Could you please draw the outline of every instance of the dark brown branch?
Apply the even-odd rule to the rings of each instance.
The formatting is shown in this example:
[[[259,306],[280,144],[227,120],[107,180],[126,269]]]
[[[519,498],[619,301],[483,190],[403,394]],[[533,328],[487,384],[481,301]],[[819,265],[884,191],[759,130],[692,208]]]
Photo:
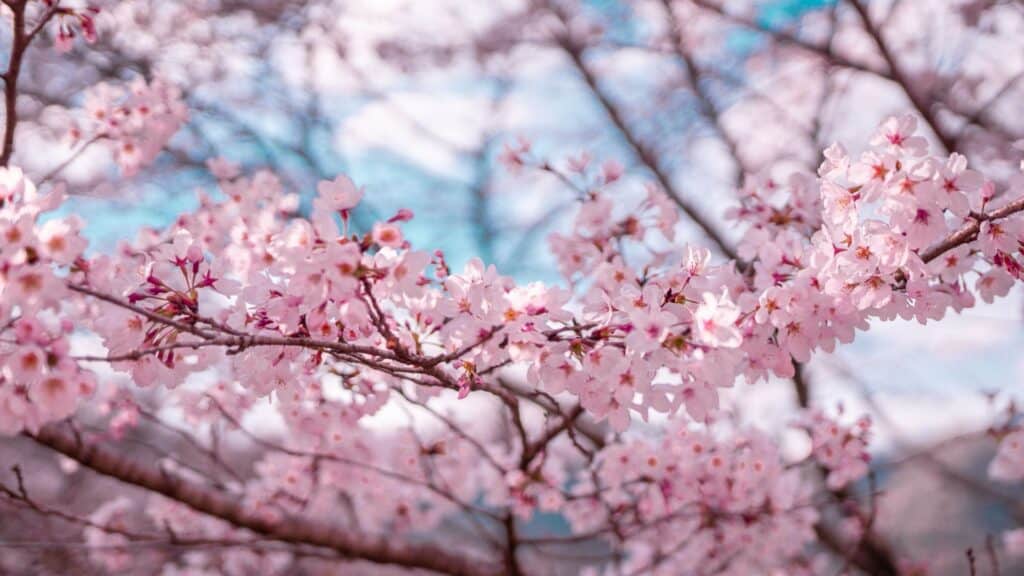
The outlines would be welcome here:
[[[9,4],[12,11],[12,41],[10,58],[7,69],[2,76],[4,83],[5,121],[3,143],[3,150],[0,154],[0,166],[8,167],[13,151],[15,130],[18,122],[17,108],[18,86],[18,81],[25,50],[27,46],[25,28],[25,15],[27,0],[22,0]]]
[[[505,517],[504,524],[507,542],[506,555],[506,573],[510,576],[521,576],[523,573],[518,558],[518,551],[519,543],[515,515],[510,511]]]
[[[26,30],[26,11],[29,0],[16,0],[4,3],[12,10],[12,38],[10,57],[6,71],[1,74],[4,84],[5,123],[3,141],[3,150],[0,154],[0,166],[8,167],[14,150],[14,138],[18,120],[17,106],[18,90],[18,82],[25,54],[29,46],[46,25],[55,15],[59,8],[59,1],[52,4],[40,17],[31,30]]]
[[[86,440],[80,441],[59,426],[51,425],[28,437],[99,473],[129,484],[164,496],[204,514],[221,519],[233,525],[281,542],[319,547],[337,551],[344,556],[376,563],[423,569],[447,574],[472,576],[501,574],[503,569],[489,561],[475,559],[426,544],[401,543],[391,539],[352,531],[314,520],[290,517],[273,521],[247,510],[240,501],[227,495],[170,475]]]

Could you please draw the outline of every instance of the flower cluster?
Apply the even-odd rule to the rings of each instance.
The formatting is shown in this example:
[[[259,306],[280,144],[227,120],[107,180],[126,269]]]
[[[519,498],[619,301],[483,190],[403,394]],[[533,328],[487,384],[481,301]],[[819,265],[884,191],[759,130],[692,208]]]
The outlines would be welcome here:
[[[375,502],[347,510],[347,524],[374,535],[433,527],[454,513],[511,522],[545,511],[562,512],[577,535],[616,539],[634,572],[675,573],[709,567],[728,574],[765,573],[814,563],[806,553],[817,518],[809,469],[825,469],[828,488],[837,491],[867,474],[868,420],[847,426],[815,413],[803,422],[813,441],[809,457],[785,464],[770,437],[741,430],[718,435],[720,390],[739,381],[793,376],[795,363],[850,339],[872,319],[915,318],[923,322],[971,305],[975,294],[994,295],[992,285],[1019,276],[1021,200],[1003,201],[958,158],[927,157],[909,119],[893,119],[856,162],[836,146],[829,150],[819,176],[795,176],[783,187],[769,181],[751,182],[733,216],[748,224],[739,262],[715,263],[708,249],[676,243],[677,206],[653,185],[627,213],[612,201],[611,185],[623,186],[619,165],[574,158],[562,180],[579,185],[580,206],[570,233],[551,236],[552,249],[571,288],[518,283],[477,259],[452,272],[442,253],[416,250],[402,230],[413,214],[406,209],[361,228],[355,222],[365,192],[344,176],[319,184],[309,217],[269,171],[247,176],[225,159],[210,162],[219,190],[199,193],[198,207],[163,230],[147,230],[112,253],[84,257],[75,219],[38,222],[37,215],[58,205],[59,195],[40,196],[16,170],[4,172],[2,273],[4,317],[9,319],[0,392],[8,434],[66,417],[94,385],[68,351],[67,334],[77,329],[99,338],[111,369],[129,375],[136,386],[171,392],[166,403],[199,429],[219,421],[244,431],[243,418],[257,403],[270,405],[286,427],[281,446],[271,445],[248,479],[215,480],[270,525],[296,516],[337,523],[338,500]],[[199,540],[244,537],[232,527],[171,502],[157,505],[152,521]],[[379,432],[365,424],[398,405],[435,421],[441,428],[425,431],[415,424]],[[475,411],[441,413],[445,401],[457,407],[493,402],[506,429],[467,433]],[[129,398],[113,397],[106,404],[112,434],[120,435],[139,422],[140,408]],[[629,424],[659,413],[675,418],[660,442],[638,439]],[[241,567],[270,571],[287,564],[277,555],[254,558],[241,551],[230,556]],[[524,423],[532,408],[547,418],[539,436]],[[1011,469],[1013,455],[1008,450],[993,468]],[[521,169],[531,162],[521,145],[514,155]],[[197,568],[226,558],[195,555]]]
[[[270,171],[245,172],[223,157],[206,162],[217,188],[197,191],[196,208],[105,253],[86,252],[79,218],[60,216],[62,189],[40,193],[18,169],[7,167],[18,132],[18,78],[33,82],[25,55],[33,39],[53,32],[58,53],[97,39],[97,4],[128,25],[102,47],[110,62],[140,62],[150,80],[98,85],[87,92],[81,119],[70,131],[78,150],[41,181],[49,181],[94,143],[107,150],[128,177],[148,166],[188,120],[182,92],[161,78],[183,78],[192,95],[226,90],[251,103],[251,74],[282,74],[287,98],[314,104],[323,82],[303,82],[287,64],[303,54],[313,70],[371,42],[386,52],[415,52],[385,39],[337,38],[333,2],[297,10],[243,3],[63,0],[8,0],[11,48],[6,68],[7,134],[0,177],[0,432],[62,453],[60,469],[69,475],[92,470],[131,486],[84,516],[51,506],[17,466],[0,478],[0,502],[82,527],[86,555],[103,571],[163,575],[337,573],[395,573],[524,574],[561,572],[560,554],[584,574],[759,574],[896,573],[916,570],[875,541],[876,504],[869,454],[871,419],[844,420],[802,408],[797,425],[811,440],[804,456],[791,458],[774,436],[750,428],[719,399],[723,388],[788,377],[805,393],[800,365],[885,319],[929,321],[1005,295],[1024,274],[1024,174],[999,185],[973,170],[963,155],[933,156],[912,115],[887,119],[862,152],[830,146],[818,172],[747,179],[727,215],[737,230],[721,234],[670,181],[665,143],[633,130],[633,112],[605,92],[607,81],[581,52],[603,32],[565,6],[531,6],[504,29],[554,22],[538,39],[565,52],[637,158],[662,185],[637,185],[619,161],[579,153],[560,162],[541,161],[527,140],[507,144],[496,160],[514,174],[535,169],[569,187],[578,202],[570,224],[549,238],[562,283],[521,283],[477,258],[452,269],[442,252],[413,246],[407,208],[379,216],[361,202],[368,193],[345,175],[292,192]],[[704,114],[744,173],[748,156],[705,93],[678,26],[649,26],[684,63]],[[1000,483],[1024,480],[1024,434],[1009,423],[988,474]],[[316,137],[261,146],[317,164]],[[678,239],[682,215],[707,233],[710,250]],[[981,113],[962,118],[964,141],[995,120]],[[1024,529],[1002,535],[1007,552],[1024,554]],[[865,29],[887,57],[887,46],[858,4]],[[557,533],[543,533],[547,513],[560,517]],[[473,40],[477,63],[495,47]],[[939,141],[951,139],[920,107]],[[872,489],[865,497],[851,487],[867,477]],[[273,41],[281,32],[300,43]]]
[[[818,516],[810,486],[801,478],[801,470],[785,465],[772,441],[757,434],[737,432],[726,441],[716,440],[710,434],[675,425],[657,444],[639,440],[610,446],[598,454],[595,473],[576,486],[564,510],[576,533],[586,533],[611,524],[628,540],[629,557],[624,572],[649,574],[708,573],[731,575],[771,573],[778,568],[804,562],[807,544],[814,540],[813,526]]]
[[[75,217],[40,222],[40,215],[56,208],[63,199],[59,188],[42,195],[19,169],[2,169],[0,173],[0,315],[0,433],[12,434],[24,429],[35,430],[46,422],[67,417],[76,409],[82,398],[90,395],[96,385],[92,374],[80,368],[70,355],[69,333],[75,328],[72,312],[62,305],[70,296],[59,273],[80,260],[86,242],[79,236],[80,223]]]
[[[794,372],[792,361],[806,362],[816,348],[831,351],[838,342],[848,342],[873,319],[914,318],[923,323],[974,304],[970,281],[983,300],[1004,294],[1020,272],[1019,253],[1021,226],[1016,205],[993,198],[993,186],[967,167],[962,156],[930,158],[910,116],[887,121],[860,160],[852,160],[840,146],[829,148],[819,177],[797,174],[784,187],[770,180],[752,180],[731,216],[749,225],[739,249],[745,260],[739,267],[709,265],[709,252],[685,246],[672,255],[653,251],[642,268],[627,265],[627,242],[650,248],[650,232],[658,229],[664,238],[673,238],[675,207],[654,188],[639,207],[617,218],[614,205],[600,189],[588,189],[571,236],[553,235],[552,248],[567,279],[590,282],[579,323],[592,329],[577,329],[578,339],[549,348],[533,371],[537,384],[550,392],[572,391],[595,416],[610,416],[621,430],[631,408],[643,416],[651,409],[670,412],[682,404],[699,421],[717,406],[717,387],[731,385],[739,375],[755,380],[772,375],[789,378]],[[961,229],[968,231],[953,246],[941,243]],[[989,217],[1004,211],[1006,218]]]
[[[996,199],[993,185],[968,168],[962,156],[955,154],[946,159],[927,156],[923,138],[916,135],[912,116],[887,120],[860,159],[852,160],[840,146],[829,147],[817,182],[804,176],[791,179],[786,202],[773,204],[767,198],[779,195],[779,187],[767,186],[771,193],[749,193],[743,208],[732,213],[737,219],[753,218],[739,251],[749,259],[746,293],[738,296],[746,337],[743,347],[753,368],[760,368],[760,357],[784,357],[806,362],[814,349],[832,350],[838,342],[851,342],[857,329],[866,329],[870,318],[940,320],[948,309],[959,310],[973,305],[976,293],[986,301],[1005,294],[1019,273],[1020,220],[1018,203],[1004,201],[1019,196],[1013,191]],[[819,191],[817,216],[807,193],[808,187]],[[777,376],[792,375],[785,362],[774,366]]]
[[[1006,203],[994,198],[993,186],[967,167],[963,157],[955,154],[946,159],[927,156],[924,138],[916,135],[912,116],[888,120],[859,160],[852,160],[840,146],[830,147],[820,171],[820,224],[805,215],[807,180],[794,179],[790,193],[793,218],[760,208],[734,212],[738,218],[750,212],[758,217],[744,238],[741,250],[752,258],[752,295],[740,298],[750,334],[745,347],[750,353],[775,347],[798,361],[806,361],[814,349],[832,350],[837,342],[850,342],[856,329],[866,329],[869,318],[939,320],[948,309],[960,310],[974,303],[969,277],[977,275],[974,287],[985,301],[1004,294],[1019,273],[1018,251],[1021,229],[1019,216],[993,220],[987,214],[1007,208]],[[961,229],[968,230],[957,244],[944,246],[942,242]]]
[[[48,10],[52,10],[57,21],[57,31],[55,39],[55,47],[58,52],[63,53],[70,51],[73,47],[75,38],[80,34],[91,45],[97,38],[95,17],[101,12],[98,7],[88,4],[81,7],[61,6],[59,0],[42,0]]]
[[[806,424],[811,437],[813,458],[828,471],[827,484],[831,489],[840,489],[852,482],[864,477],[868,472],[869,456],[867,452],[871,422],[867,417],[862,417],[852,426],[845,426],[819,412],[810,415]]]
[[[620,217],[604,188],[616,180],[604,166],[586,191],[571,236],[553,235],[551,244],[568,279],[588,288],[573,302],[569,291],[539,284],[520,286],[476,260],[452,275],[442,257],[410,248],[400,228],[413,215],[405,209],[360,235],[349,231],[350,216],[364,193],[345,177],[320,184],[310,219],[289,218],[297,205],[270,173],[243,178],[229,164],[218,162],[223,201],[201,195],[198,212],[182,216],[168,232],[144,235],[133,248],[78,263],[75,279],[83,287],[122,299],[124,305],[97,314],[92,326],[114,357],[142,351],[118,363],[141,385],[176,386],[192,375],[215,367],[263,396],[295,380],[313,383],[338,360],[365,364],[380,383],[393,384],[414,376],[427,388],[469,391],[492,387],[484,376],[511,364],[529,364],[528,384],[550,394],[571,393],[588,413],[624,431],[634,413],[646,419],[652,411],[672,414],[683,408],[699,422],[718,410],[718,390],[743,377],[792,376],[792,360],[806,361],[814,349],[831,350],[837,341],[846,342],[873,317],[934,319],[974,301],[965,276],[976,271],[986,277],[1017,274],[1018,220],[1012,212],[997,220],[986,215],[998,203],[984,191],[990,188],[955,155],[946,161],[924,156],[909,119],[893,119],[882,128],[874,146],[855,162],[833,146],[816,183],[809,177],[791,178],[788,208],[772,208],[777,185],[756,186],[735,214],[752,222],[743,244],[753,258],[739,265],[712,265],[709,251],[688,245],[668,252],[654,247],[675,237],[676,207],[654,186],[638,206]],[[931,247],[973,221],[978,235],[931,255]],[[815,218],[809,191],[820,188],[820,218]],[[12,292],[11,301],[32,307],[30,296]],[[54,262],[69,264],[77,254],[53,253]],[[576,172],[585,177],[590,162],[575,160]],[[631,257],[647,261],[641,268],[626,263]],[[10,282],[8,291],[37,283]],[[647,256],[631,252],[630,245],[647,249]],[[100,117],[109,117],[113,110],[99,106]],[[977,290],[983,294],[990,286],[979,279]],[[35,297],[61,292],[39,289]],[[52,222],[44,230],[65,230]]]
[[[124,174],[128,176],[134,175],[141,168],[151,163],[188,118],[187,110],[182,100],[181,91],[173,85],[158,78],[147,82],[142,79],[137,79],[126,86],[101,83],[89,89],[86,94],[83,119],[71,130],[72,140],[89,142],[101,141],[108,147]]]

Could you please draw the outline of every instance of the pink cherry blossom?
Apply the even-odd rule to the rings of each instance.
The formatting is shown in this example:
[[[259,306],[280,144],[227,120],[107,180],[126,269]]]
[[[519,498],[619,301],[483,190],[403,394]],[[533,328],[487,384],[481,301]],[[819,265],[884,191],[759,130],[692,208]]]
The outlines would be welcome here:
[[[733,348],[739,346],[742,340],[741,335],[735,324],[740,314],[739,309],[731,303],[726,293],[716,296],[705,293],[701,304],[694,315],[694,322],[698,337],[705,344],[716,347]]]
[[[317,187],[318,197],[316,201],[327,212],[336,211],[340,212],[350,210],[359,204],[363,196],[363,191],[356,188],[354,184],[348,177],[342,175],[331,181],[324,181],[319,183]]]
[[[531,211],[488,187],[506,177],[564,198],[564,207],[536,223],[563,278],[523,283],[503,267],[460,253],[461,270],[439,250],[420,248],[412,209],[392,205],[379,217],[359,207],[365,192],[345,174],[320,181],[330,165],[282,132],[259,146],[313,170],[248,169],[259,157],[241,148],[224,152],[247,166],[207,155],[205,141],[238,137],[203,116],[190,126],[184,100],[208,106],[212,87],[173,65],[143,69],[147,80],[101,83],[84,91],[78,121],[68,126],[78,154],[95,145],[110,154],[126,176],[141,174],[172,143],[173,152],[216,188],[197,192],[186,211],[113,247],[87,244],[89,228],[57,179],[63,168],[31,180],[19,167],[0,168],[0,433],[62,454],[68,475],[101,473],[131,487],[131,496],[92,502],[92,513],[49,509],[21,467],[0,479],[5,509],[10,504],[81,529],[87,559],[105,572],[154,571],[169,574],[283,574],[304,571],[307,558],[340,573],[383,573],[375,561],[418,572],[544,574],[563,568],[548,557],[583,546],[603,554],[586,569],[606,574],[816,574],[853,569],[890,574],[900,568],[863,566],[865,557],[898,565],[875,545],[876,497],[856,498],[859,482],[875,490],[871,464],[872,419],[865,414],[825,414],[815,373],[859,335],[886,320],[927,324],[1007,294],[1024,276],[1022,178],[942,130],[962,124],[964,139],[987,121],[978,107],[921,106],[918,92],[906,93],[919,114],[888,118],[862,151],[858,142],[829,146],[817,171],[793,168],[818,154],[807,150],[776,166],[747,160],[758,144],[732,135],[751,120],[705,94],[693,60],[678,26],[652,26],[659,44],[633,47],[685,62],[702,116],[735,159],[733,182],[742,184],[726,215],[734,229],[718,229],[718,202],[697,183],[681,195],[676,164],[663,155],[679,143],[629,131],[634,119],[603,75],[607,31],[563,6],[530,6],[519,20],[544,22],[529,51],[561,49],[614,127],[627,156],[600,158],[585,152],[546,161],[526,139],[484,147],[476,160],[486,169],[495,156],[512,174],[488,174],[477,195],[503,217]],[[82,3],[31,2],[28,31],[14,29],[6,83],[8,106],[40,100],[16,93],[17,65],[35,34],[55,32],[58,51],[72,50],[74,37],[95,40],[95,12]],[[775,432],[750,427],[742,402],[750,387],[792,378],[801,405],[793,431],[810,448],[799,454]],[[317,28],[296,33],[313,69],[342,56],[352,66],[366,56],[359,36],[351,47],[321,41],[338,14],[316,5]],[[1024,479],[1024,442],[1011,404],[988,475],[1001,483]],[[140,18],[170,18],[176,33],[209,39],[209,53],[225,49],[202,19],[224,7],[166,5]],[[4,164],[11,158],[39,171],[11,108]],[[247,11],[231,25],[245,45],[247,31],[275,24],[273,11]],[[374,37],[376,58],[434,58],[432,44],[404,51]],[[513,64],[473,37],[474,58],[455,58],[460,66]],[[128,55],[147,50],[129,29],[111,37]],[[906,72],[891,61],[879,73],[868,63],[858,74],[880,74],[897,86]],[[538,534],[532,522],[541,513],[559,517],[559,534]],[[288,83],[327,119],[332,102]],[[216,70],[220,90],[241,90],[230,70]],[[890,33],[866,35],[890,61]],[[10,26],[22,26],[28,3],[12,2]],[[670,17],[703,30],[700,19],[675,16],[680,3],[664,2]],[[1021,535],[1014,529],[1002,535],[1008,553],[1019,553]],[[834,23],[836,38],[846,38],[849,12]],[[127,191],[125,183],[103,174],[104,186]],[[784,98],[784,87],[771,86],[762,99]],[[814,47],[801,32],[789,49]],[[117,73],[123,63],[89,53]],[[819,122],[809,142],[830,135]],[[627,179],[624,158],[640,168]],[[930,139],[950,153],[929,153]],[[723,22],[747,17],[727,10]]]

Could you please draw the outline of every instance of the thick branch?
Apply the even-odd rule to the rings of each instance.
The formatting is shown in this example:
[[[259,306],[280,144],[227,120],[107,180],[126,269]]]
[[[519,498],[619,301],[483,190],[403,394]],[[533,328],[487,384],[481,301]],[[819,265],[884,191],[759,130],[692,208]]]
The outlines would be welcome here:
[[[472,576],[502,574],[502,568],[490,562],[478,560],[426,544],[401,543],[394,540],[347,530],[314,520],[291,517],[275,522],[247,510],[237,499],[163,472],[159,469],[131,459],[87,440],[82,440],[55,425],[51,425],[28,437],[99,473],[164,496],[204,514],[221,519],[235,526],[285,543],[313,546],[330,549],[352,558],[376,563],[431,570],[447,574]]]
[[[900,572],[898,567],[892,560],[891,552],[882,547],[877,537],[872,534],[864,539],[851,555],[848,549],[848,545],[835,533],[820,522],[815,528],[815,532],[818,538],[826,547],[842,556],[848,556],[851,563],[870,576],[899,576]]]
[[[0,156],[0,166],[7,167],[12,157],[14,146],[14,137],[18,121],[17,109],[18,81],[25,54],[29,46],[47,24],[58,12],[60,2],[58,1],[49,6],[30,30],[26,30],[26,18],[27,0],[19,0],[5,3],[12,10],[12,40],[8,65],[6,70],[1,76],[4,82],[5,123],[3,141],[3,150]]]
[[[27,43],[25,28],[25,16],[26,4],[24,0],[10,5],[13,21],[11,53],[7,69],[2,75],[5,85],[4,92],[5,114],[5,120],[2,155],[0,153],[0,166],[8,166],[13,153],[14,137],[16,126],[18,121],[17,110],[18,80]]]

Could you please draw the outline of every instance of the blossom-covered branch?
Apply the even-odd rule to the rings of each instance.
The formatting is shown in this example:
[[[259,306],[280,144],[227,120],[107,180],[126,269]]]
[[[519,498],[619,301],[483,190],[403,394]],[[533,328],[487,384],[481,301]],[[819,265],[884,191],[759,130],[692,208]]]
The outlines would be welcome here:
[[[913,115],[890,117],[855,155],[838,144],[827,149],[817,174],[795,171],[785,180],[750,174],[729,214],[742,238],[734,245],[678,190],[667,170],[606,91],[571,16],[556,5],[556,41],[629,148],[655,180],[637,183],[614,158],[597,164],[586,152],[560,162],[535,157],[527,141],[508,145],[500,159],[515,173],[531,167],[571,188],[577,207],[572,224],[549,237],[562,281],[521,283],[476,258],[454,271],[443,251],[418,248],[408,239],[411,209],[371,219],[363,208],[367,192],[345,175],[319,182],[315,190],[288,189],[270,170],[250,171],[218,158],[207,165],[215,190],[197,192],[196,208],[113,249],[87,249],[83,220],[69,212],[57,171],[38,186],[16,166],[0,169],[0,434],[26,437],[76,465],[140,489],[139,506],[120,498],[102,503],[88,519],[44,505],[26,493],[21,466],[14,489],[2,484],[6,501],[83,527],[91,560],[111,572],[144,565],[123,550],[132,539],[216,545],[188,557],[190,569],[287,574],[310,557],[370,571],[392,566],[457,574],[548,573],[564,548],[599,543],[606,553],[585,568],[592,574],[813,574],[855,566],[866,573],[898,573],[898,564],[875,531],[877,500],[871,479],[865,510],[853,495],[870,475],[871,418],[812,407],[805,387],[790,424],[808,440],[805,453],[790,456],[775,436],[744,425],[723,402],[723,391],[781,377],[802,382],[802,364],[847,343],[878,320],[913,319],[924,325],[1007,293],[1024,275],[1024,177],[988,178],[958,153],[933,155]],[[100,84],[86,95],[84,120],[69,124],[73,140],[106,145],[126,178],[146,167],[188,120],[181,89],[156,76],[123,84]],[[17,59],[48,19],[56,19],[58,48],[67,49],[68,29],[92,35],[91,11],[71,11],[57,2],[10,2],[15,29],[8,83],[8,130],[14,135]],[[660,3],[671,19],[670,50],[685,68],[706,116],[738,156],[715,101],[701,87],[674,2]],[[990,473],[996,481],[1024,478],[1020,432],[1008,427]],[[692,219],[725,258],[676,238],[681,216]],[[165,453],[145,436],[154,433],[180,437],[203,461]],[[560,534],[529,533],[540,514],[555,514],[566,523]],[[181,559],[159,551],[156,563],[172,574]],[[42,10],[35,28],[24,20],[28,4]],[[123,453],[129,440],[154,459]],[[240,448],[230,464],[221,449]]]

